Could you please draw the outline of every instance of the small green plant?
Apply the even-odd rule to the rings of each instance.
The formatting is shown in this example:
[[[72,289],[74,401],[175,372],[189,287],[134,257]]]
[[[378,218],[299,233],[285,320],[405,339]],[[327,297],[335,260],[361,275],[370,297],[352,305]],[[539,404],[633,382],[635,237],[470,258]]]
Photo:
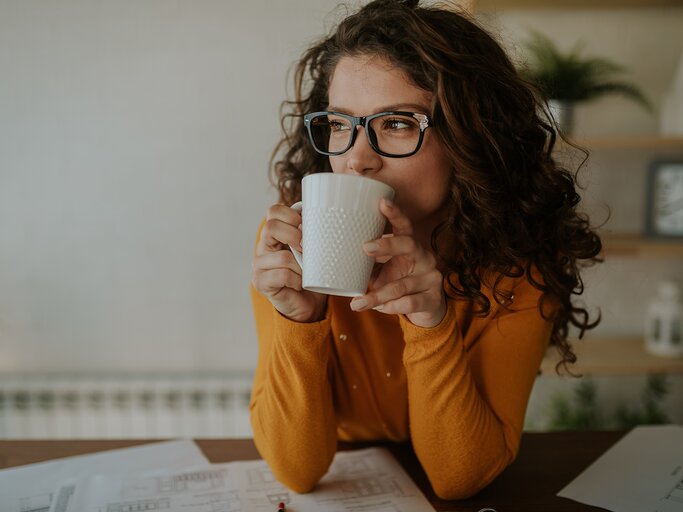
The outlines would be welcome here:
[[[621,404],[616,411],[616,423],[619,429],[629,429],[637,425],[646,424],[665,424],[670,422],[669,417],[659,404],[669,392],[669,384],[665,375],[649,375],[646,386],[642,393],[642,404],[643,408],[641,411],[629,409],[625,404]]]
[[[612,93],[623,95],[635,101],[648,110],[652,111],[652,105],[639,88],[632,83],[618,80],[615,76],[627,71],[624,67],[610,60],[603,58],[585,58],[581,56],[581,43],[567,53],[562,53],[551,39],[538,32],[532,31],[530,39],[525,44],[530,54],[531,64],[519,70],[522,76],[539,87],[547,100],[551,99],[575,103],[594,99]]]
[[[551,398],[550,407],[550,417],[549,430],[598,430],[604,427],[597,400],[597,385],[590,379],[582,379],[574,389],[574,399],[575,405],[573,406],[565,394],[557,393]]]
[[[645,424],[665,424],[671,422],[661,405],[670,390],[666,375],[649,375],[641,396],[641,409],[631,409],[622,403],[616,408],[613,418],[606,414],[601,408],[598,402],[597,384],[590,378],[583,378],[573,390],[573,400],[569,399],[566,394],[559,392],[552,396],[549,403],[549,430],[598,430],[610,428],[623,429],[627,430],[635,426]]]

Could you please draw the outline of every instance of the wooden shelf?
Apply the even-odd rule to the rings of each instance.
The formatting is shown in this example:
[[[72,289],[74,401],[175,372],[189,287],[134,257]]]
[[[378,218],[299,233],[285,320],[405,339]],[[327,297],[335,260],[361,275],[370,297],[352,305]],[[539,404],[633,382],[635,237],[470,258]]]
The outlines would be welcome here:
[[[683,6],[683,1],[679,0],[466,0],[461,2],[473,6],[475,10],[491,10],[529,8],[550,9],[554,8],[573,9],[602,8],[602,9],[631,8],[648,8],[679,7]]]
[[[576,144],[589,150],[650,150],[654,151],[673,150],[679,150],[683,152],[683,136],[670,136],[644,135],[642,136],[620,136],[579,138],[573,139]],[[571,150],[574,149],[563,141],[564,140],[557,138],[556,149],[561,150]]]
[[[683,373],[683,358],[666,358],[653,356],[645,351],[643,337],[626,337],[597,338],[572,342],[573,349],[577,356],[577,363],[571,367],[573,373],[577,374],[598,376],[607,375],[640,375],[660,373]],[[555,346],[550,346],[541,365],[541,375],[550,377],[557,376],[555,366],[560,359]]]
[[[669,257],[683,257],[683,240],[667,239],[650,239],[638,234],[600,234],[603,241],[603,254],[605,258],[620,257],[646,257],[650,258]]]

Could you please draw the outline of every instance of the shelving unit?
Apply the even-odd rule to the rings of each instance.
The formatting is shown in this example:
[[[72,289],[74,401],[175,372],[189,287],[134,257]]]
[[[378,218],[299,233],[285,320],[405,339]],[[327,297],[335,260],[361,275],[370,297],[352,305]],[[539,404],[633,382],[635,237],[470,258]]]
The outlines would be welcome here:
[[[610,234],[602,235],[603,247],[603,253],[606,258],[615,257],[636,257],[640,258],[683,257],[683,240],[667,239],[651,239],[636,233],[631,234]]]
[[[662,238],[658,239],[648,238],[641,233],[602,233],[605,256],[649,258],[668,257],[683,257],[683,240]],[[599,151],[617,151],[674,152],[683,154],[683,136],[636,135],[638,136],[622,136],[579,138],[573,140],[577,145],[586,149],[590,152]],[[557,152],[574,151],[574,149],[559,138],[555,148]]]
[[[643,338],[638,336],[625,337],[596,338],[572,342],[573,349],[577,356],[577,363],[572,366],[572,373],[597,376],[626,376],[630,375],[683,373],[683,358],[666,358],[654,356],[645,351]],[[555,369],[556,364],[560,360],[555,347],[550,346],[541,365],[541,375],[550,377],[557,376]]]
[[[599,376],[636,376],[650,374],[683,374],[683,358],[662,358],[654,356],[645,351],[643,337],[632,336],[594,337],[580,341],[576,340],[571,343],[577,356],[577,363],[572,366],[572,372],[577,374]],[[618,258],[657,259],[683,259],[683,240],[663,238],[649,238],[638,232],[605,232],[600,233],[603,243],[603,255],[607,261]],[[621,152],[630,151],[655,154],[664,153],[683,154],[683,136],[640,135],[581,138],[574,139],[577,145],[586,149],[590,152],[601,152],[608,159],[610,152]],[[541,375],[548,377],[558,376],[554,368],[560,359],[555,347],[550,347],[541,366]],[[560,139],[556,146],[556,151],[561,152],[565,151],[572,152],[573,148]]]
[[[577,145],[592,150],[650,150],[654,151],[675,150],[681,150],[683,153],[683,136],[639,135],[641,136],[622,136],[602,137],[578,138],[574,140]],[[557,150],[573,149],[561,139],[558,138],[556,145]]]
[[[601,8],[605,9],[626,8],[648,8],[679,7],[683,6],[683,1],[679,0],[468,0],[461,2],[471,5],[477,10],[530,8],[549,9],[555,8],[572,9]]]

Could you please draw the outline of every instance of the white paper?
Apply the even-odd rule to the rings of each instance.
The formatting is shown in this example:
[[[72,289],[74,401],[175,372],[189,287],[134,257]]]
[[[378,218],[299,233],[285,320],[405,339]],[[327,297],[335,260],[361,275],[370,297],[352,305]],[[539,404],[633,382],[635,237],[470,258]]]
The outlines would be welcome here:
[[[655,512],[679,512],[683,511],[683,477],[678,485],[673,489],[672,489],[668,495],[661,499]]]
[[[636,427],[620,440],[567,486],[557,495],[563,497],[616,512],[683,512],[683,426],[673,425]]]
[[[181,440],[155,443],[132,447],[106,451],[13,468],[0,471],[0,512],[48,512],[53,494],[58,485],[67,479],[83,477],[96,473],[127,473],[166,468],[179,468],[204,464],[208,461],[196,444],[189,440]]]
[[[210,465],[181,472],[149,473],[137,476],[95,476],[65,483],[60,487],[50,512],[106,512],[128,510],[163,510],[169,512],[274,512],[279,502],[284,502],[292,512],[349,512],[353,511],[374,512],[434,512],[433,508],[401,467],[384,448],[371,449],[337,453],[328,473],[310,494],[299,494],[292,492],[276,481],[265,461],[244,461]]]
[[[225,464],[220,464],[173,472],[153,472],[136,476],[128,475],[95,475],[65,482],[58,489],[49,512],[112,512],[160,510],[167,512],[177,511],[216,512],[239,512],[241,508],[237,490],[231,474],[232,468]]]

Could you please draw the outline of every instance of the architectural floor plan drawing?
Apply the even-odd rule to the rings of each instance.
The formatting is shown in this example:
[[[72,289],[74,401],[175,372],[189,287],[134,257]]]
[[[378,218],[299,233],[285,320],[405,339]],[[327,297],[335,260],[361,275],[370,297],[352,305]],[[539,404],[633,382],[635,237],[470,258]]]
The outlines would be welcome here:
[[[274,476],[268,467],[259,466],[247,470],[246,472],[248,481],[250,486],[253,487],[269,486],[277,483]]]
[[[48,512],[132,512],[155,510],[166,512],[273,512],[278,503],[283,502],[293,512],[433,512],[433,508],[398,463],[387,450],[379,448],[337,453],[328,472],[310,494],[298,494],[290,491],[276,480],[265,461],[259,460],[206,465],[182,471],[178,470],[130,475],[94,475],[65,482],[58,489]]]
[[[49,510],[52,497],[52,493],[42,494],[20,498],[19,503],[19,512],[45,512]]]
[[[170,500],[167,498],[156,498],[158,499],[140,500],[128,502],[113,503],[108,506],[106,512],[139,512],[153,510],[166,510],[170,508]]]
[[[209,462],[194,442],[189,440],[177,441],[159,442],[135,447],[112,450],[91,454],[65,458],[47,462],[32,464],[0,471],[0,512],[48,512],[54,500],[55,489],[67,479],[80,477],[102,472],[114,473],[125,472],[135,474],[161,467],[169,468],[179,468],[195,466]]]
[[[122,495],[127,498],[139,496],[175,494],[185,492],[199,492],[223,489],[227,480],[226,476],[227,468],[219,469],[201,470],[169,475],[161,475],[156,477],[131,479],[126,483],[122,489]]]
[[[414,512],[433,511],[434,509],[400,465],[387,450],[379,448],[338,453],[329,471],[312,493],[305,495],[295,495],[293,499],[297,510],[301,501],[301,510],[323,510],[333,512],[349,512],[360,510],[367,512]]]
[[[235,469],[226,465],[217,465],[184,471],[147,473],[136,477],[128,475],[109,476],[105,475],[94,475],[75,481],[68,481],[58,489],[56,497],[49,512],[78,512],[82,511],[103,512],[133,512],[155,510],[193,512],[241,512],[241,501],[230,472]]]

